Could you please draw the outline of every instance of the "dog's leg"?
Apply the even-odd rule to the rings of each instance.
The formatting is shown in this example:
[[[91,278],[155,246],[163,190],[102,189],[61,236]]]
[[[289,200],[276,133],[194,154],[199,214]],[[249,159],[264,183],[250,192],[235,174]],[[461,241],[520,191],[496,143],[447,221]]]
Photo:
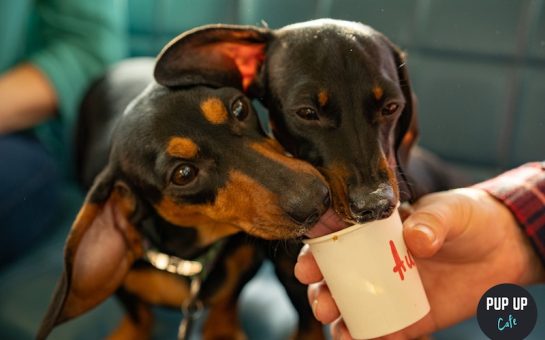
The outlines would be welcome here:
[[[232,253],[228,254],[226,260],[221,264],[225,266],[213,275],[223,275],[221,281],[217,281],[212,277],[207,281],[211,282],[222,282],[221,287],[214,292],[209,301],[209,312],[208,317],[203,327],[203,339],[208,340],[229,339],[242,340],[247,338],[243,331],[238,316],[237,304],[240,293],[245,284],[254,276],[262,262],[262,258],[254,245],[246,243],[236,247]]]
[[[189,290],[187,284],[175,275],[149,268],[132,269],[125,279],[123,287],[117,290],[116,294],[127,313],[118,328],[111,334],[110,339],[150,339],[153,325],[153,317],[150,306],[153,304],[179,308],[184,300],[189,296]]]
[[[297,332],[293,335],[293,339],[302,340],[314,340],[325,339],[322,325],[314,316],[307,300],[307,287],[299,282],[294,275],[294,267],[301,247],[300,243],[290,242],[274,253],[274,256],[269,256],[274,264],[277,277],[286,290],[287,294],[298,314],[299,318],[299,322]]]
[[[216,304],[209,309],[208,317],[203,328],[203,339],[206,340],[245,340],[246,336],[242,329],[238,316],[236,297],[234,297]]]
[[[150,305],[144,302],[133,295],[120,288],[116,294],[127,312],[118,327],[111,333],[107,339],[112,340],[141,340],[150,339],[153,325],[153,316]]]

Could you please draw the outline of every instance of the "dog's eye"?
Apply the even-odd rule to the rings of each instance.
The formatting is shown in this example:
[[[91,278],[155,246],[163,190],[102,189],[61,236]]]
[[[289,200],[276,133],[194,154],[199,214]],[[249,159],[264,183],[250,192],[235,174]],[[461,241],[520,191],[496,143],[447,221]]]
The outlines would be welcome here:
[[[232,105],[231,107],[231,111],[235,118],[236,118],[240,121],[244,120],[248,115],[248,108],[246,104],[243,100],[239,98],[239,99],[235,100]]]
[[[193,181],[196,177],[198,173],[198,169],[192,165],[188,164],[182,164],[176,168],[171,177],[171,182],[176,185],[180,186],[184,186],[188,184]]]
[[[319,118],[316,111],[314,109],[307,107],[303,108],[302,108],[296,111],[296,114],[303,119],[308,120],[318,120]]]
[[[389,116],[394,114],[398,111],[399,107],[399,104],[394,103],[390,103],[383,107],[382,112],[381,112],[383,116]]]

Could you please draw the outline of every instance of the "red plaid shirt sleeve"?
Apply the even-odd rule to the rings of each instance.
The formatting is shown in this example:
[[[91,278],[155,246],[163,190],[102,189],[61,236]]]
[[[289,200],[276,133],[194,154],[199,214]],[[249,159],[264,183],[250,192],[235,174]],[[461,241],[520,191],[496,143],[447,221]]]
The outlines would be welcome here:
[[[494,178],[474,186],[484,190],[505,204],[511,211],[533,243],[533,244],[545,265],[545,162],[537,162],[533,163],[529,163],[502,174]]]

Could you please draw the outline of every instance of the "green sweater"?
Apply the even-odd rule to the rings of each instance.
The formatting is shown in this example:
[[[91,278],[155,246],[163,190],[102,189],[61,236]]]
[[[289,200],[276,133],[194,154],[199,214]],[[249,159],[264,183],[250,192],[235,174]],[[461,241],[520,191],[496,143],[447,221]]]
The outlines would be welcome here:
[[[104,72],[107,66],[125,56],[126,52],[126,32],[125,11],[126,1],[111,0],[0,0],[0,74],[21,62],[27,61],[38,67],[47,77],[55,88],[60,103],[57,117],[33,129],[38,137],[60,161],[66,164],[71,158],[74,123],[83,94],[95,78]]]

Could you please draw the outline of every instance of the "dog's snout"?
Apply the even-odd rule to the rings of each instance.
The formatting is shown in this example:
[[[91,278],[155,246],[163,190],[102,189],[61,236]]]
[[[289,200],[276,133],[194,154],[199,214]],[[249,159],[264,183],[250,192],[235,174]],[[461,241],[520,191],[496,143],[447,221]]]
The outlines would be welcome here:
[[[287,197],[283,205],[288,215],[298,224],[311,225],[315,224],[321,216],[329,207],[331,203],[331,199],[329,189],[325,184],[320,181],[313,181],[304,185],[294,187]]]
[[[315,211],[314,214],[310,215],[305,222],[306,225],[313,225],[317,223],[321,215],[318,211]]]
[[[389,216],[395,206],[395,195],[390,185],[385,184],[381,184],[374,189],[371,189],[363,187],[354,189],[349,193],[350,199],[349,206],[352,216],[360,223],[383,218]]]
[[[331,196],[329,192],[326,187],[326,190],[323,201],[323,204],[326,209],[331,206]]]
[[[319,219],[322,213],[317,210],[319,209],[314,209],[313,211],[307,214],[307,213],[300,212],[294,211],[288,213],[291,218],[298,224],[310,226],[315,224]]]
[[[372,220],[382,217],[383,212],[387,211],[390,205],[389,201],[386,199],[381,199],[377,200],[370,197],[363,200],[362,199],[355,201],[350,201],[350,209],[353,215],[357,216],[360,222]]]

